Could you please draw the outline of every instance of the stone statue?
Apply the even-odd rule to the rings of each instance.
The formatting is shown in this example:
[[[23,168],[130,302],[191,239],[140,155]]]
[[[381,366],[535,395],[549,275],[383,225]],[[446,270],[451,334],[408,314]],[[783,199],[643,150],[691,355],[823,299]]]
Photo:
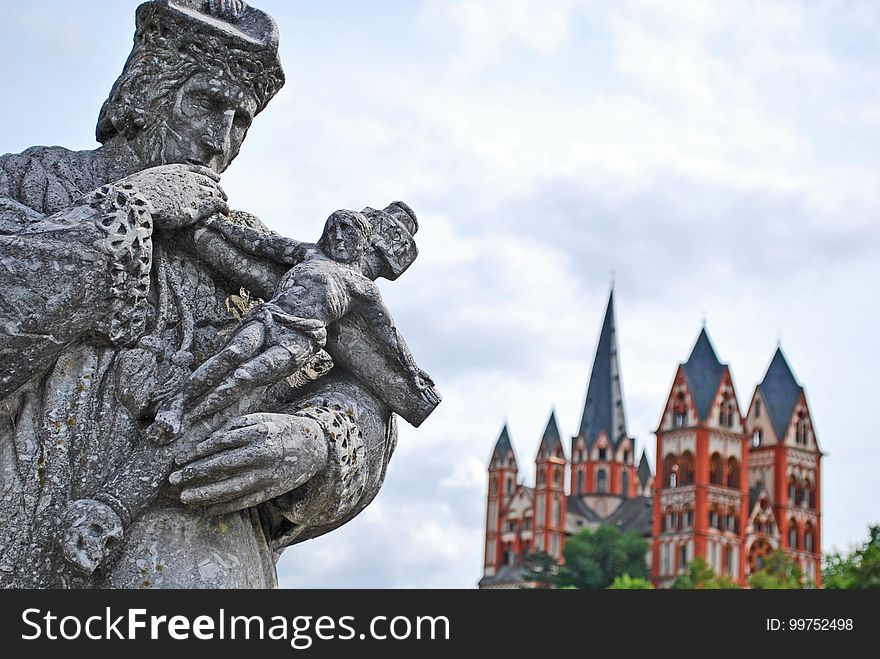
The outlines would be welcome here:
[[[238,0],[153,0],[138,7],[134,49],[100,114],[97,133],[101,148],[77,153],[58,147],[36,147],[0,160],[0,587],[235,587],[258,588],[276,586],[275,562],[286,546],[332,531],[359,513],[377,494],[396,443],[395,413],[419,426],[441,401],[429,376],[417,367],[372,282],[380,277],[395,281],[416,259],[417,216],[405,205],[333,213],[317,246],[298,242],[271,232],[254,216],[231,209],[218,179],[238,153],[252,121],[283,85],[276,26],[270,17]]]

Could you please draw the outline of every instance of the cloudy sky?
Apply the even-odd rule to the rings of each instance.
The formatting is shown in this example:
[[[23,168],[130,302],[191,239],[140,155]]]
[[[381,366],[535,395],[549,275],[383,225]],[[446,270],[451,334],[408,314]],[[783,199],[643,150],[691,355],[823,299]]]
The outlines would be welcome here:
[[[300,239],[316,239],[330,211],[406,200],[421,216],[420,260],[398,283],[383,283],[383,294],[421,365],[434,376],[446,400],[420,431],[405,426],[382,493],[362,515],[341,530],[287,551],[278,568],[283,585],[291,587],[472,587],[481,575],[486,463],[506,419],[522,466],[532,461],[543,426],[555,405],[564,435],[575,433],[611,279],[615,276],[623,383],[630,430],[648,447],[677,364],[686,358],[704,319],[722,360],[731,365],[741,404],[747,404],[780,339],[798,378],[806,386],[824,459],[824,548],[844,548],[867,537],[867,524],[880,521],[874,375],[880,362],[877,335],[880,254],[880,4],[874,2],[687,2],[536,0],[323,1],[261,0],[280,25],[288,85],[255,123],[242,154],[222,180],[234,206],[256,213],[273,228]],[[96,115],[131,46],[135,0],[0,0],[0,91],[0,152],[16,152],[36,143],[93,149]]]

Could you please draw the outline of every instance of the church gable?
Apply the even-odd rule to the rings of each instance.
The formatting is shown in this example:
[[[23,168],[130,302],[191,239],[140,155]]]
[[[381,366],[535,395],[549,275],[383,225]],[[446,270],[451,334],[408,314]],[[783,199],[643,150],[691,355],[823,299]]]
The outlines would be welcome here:
[[[523,518],[531,515],[533,508],[533,490],[523,485],[519,485],[515,493],[508,504],[505,513],[506,517],[511,518]]]
[[[787,426],[783,441],[786,445],[813,451],[819,451],[818,444],[813,427],[810,411],[807,403],[805,394],[802,390],[793,410]]]
[[[619,445],[615,457],[616,461],[629,465],[633,463],[633,458],[634,452],[633,443],[630,438],[624,438]]]
[[[773,508],[770,495],[767,489],[762,483],[750,490],[750,508],[746,531],[757,536],[765,536],[769,538],[778,539],[779,535],[779,526]]]
[[[666,431],[688,427],[695,424],[697,417],[695,405],[689,389],[687,379],[681,366],[679,366],[671,389],[665,405],[658,431]]]
[[[593,461],[611,461],[613,454],[613,445],[608,436],[604,431],[598,437],[594,445],[590,456]]]
[[[733,383],[729,368],[725,366],[725,371],[718,386],[708,420],[710,425],[723,431],[741,433],[743,427],[741,410],[738,403],[738,398]]]
[[[761,392],[760,387],[756,387],[746,415],[744,429],[749,434],[750,445],[753,450],[776,445],[778,441],[773,424],[767,412],[766,402]]]

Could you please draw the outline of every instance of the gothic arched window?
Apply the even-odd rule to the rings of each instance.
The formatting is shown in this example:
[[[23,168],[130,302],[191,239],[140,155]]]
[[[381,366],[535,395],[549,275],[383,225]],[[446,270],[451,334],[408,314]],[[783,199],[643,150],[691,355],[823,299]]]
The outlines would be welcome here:
[[[686,450],[681,457],[680,482],[681,486],[693,485],[695,476],[695,462],[693,454]]]
[[[687,423],[687,407],[684,393],[680,392],[677,395],[675,403],[673,407],[673,427],[678,428],[684,427]]]
[[[664,478],[669,488],[673,488],[677,487],[678,481],[677,473],[678,469],[674,456],[668,455],[664,461]]]
[[[584,494],[584,473],[582,468],[577,471],[577,485],[576,494],[580,495]]]
[[[733,488],[740,488],[740,477],[739,464],[735,457],[731,457],[728,461],[727,486]]]
[[[800,503],[804,504],[811,508],[813,507],[813,495],[812,491],[813,489],[810,478],[804,479],[802,493],[800,499]]]
[[[629,474],[628,470],[624,469],[621,476],[621,496],[625,497],[629,497]]]
[[[756,428],[753,432],[752,439],[752,447],[757,448],[761,446],[763,438],[762,428]]]
[[[735,407],[733,403],[726,394],[724,399],[721,404],[719,414],[719,425],[729,428],[733,426],[735,411]]]
[[[607,493],[608,489],[607,477],[607,473],[605,469],[599,469],[597,473],[597,493]]]
[[[814,552],[814,537],[812,525],[809,523],[807,523],[804,530],[804,549],[808,552]]]
[[[803,411],[798,413],[798,419],[796,427],[796,443],[802,445],[806,445],[808,437],[808,425]]]
[[[734,509],[732,508],[728,510],[726,520],[726,531],[737,533],[738,531],[737,517]]]
[[[724,484],[723,477],[723,465],[721,457],[717,452],[711,455],[710,464],[710,482],[713,484],[722,485]]]

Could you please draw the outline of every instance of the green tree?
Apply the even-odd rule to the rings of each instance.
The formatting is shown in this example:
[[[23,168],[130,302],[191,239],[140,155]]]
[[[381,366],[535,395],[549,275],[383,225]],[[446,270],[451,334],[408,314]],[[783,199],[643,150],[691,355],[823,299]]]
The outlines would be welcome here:
[[[653,584],[648,580],[641,578],[634,578],[627,574],[623,574],[623,575],[616,577],[608,589],[631,589],[635,590],[654,589]]]
[[[781,551],[775,551],[767,557],[764,568],[760,571],[753,574],[749,579],[749,585],[754,589],[802,589],[813,585],[805,576],[801,569],[791,556]]]
[[[678,576],[671,586],[672,589],[739,589],[740,585],[726,577],[718,577],[702,557],[695,557],[688,565],[688,569],[686,573]]]
[[[552,556],[542,551],[536,551],[525,556],[523,560],[522,570],[523,578],[530,584],[527,587],[531,588],[533,583],[537,588],[549,588],[557,584],[556,583],[559,566]]]
[[[870,526],[868,541],[847,555],[833,553],[825,556],[823,570],[823,586],[828,589],[875,589],[880,588],[880,525]]]
[[[648,544],[635,530],[624,534],[616,527],[603,525],[594,530],[586,529],[567,541],[563,553],[566,562],[560,567],[556,582],[558,586],[572,586],[585,589],[604,589],[611,585],[615,578],[626,574],[633,578],[648,578],[646,559]]]

